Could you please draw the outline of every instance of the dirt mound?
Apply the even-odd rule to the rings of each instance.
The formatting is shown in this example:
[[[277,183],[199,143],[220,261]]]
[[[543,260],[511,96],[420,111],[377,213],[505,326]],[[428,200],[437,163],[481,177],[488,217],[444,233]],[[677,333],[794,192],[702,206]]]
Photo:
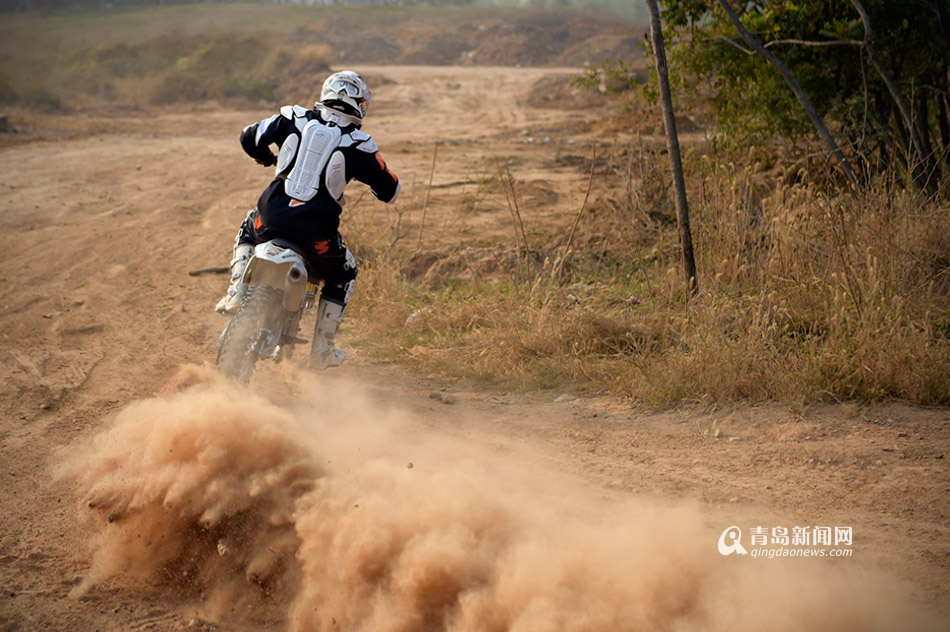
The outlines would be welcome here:
[[[581,109],[589,107],[602,106],[605,102],[605,95],[598,90],[582,87],[574,84],[571,76],[555,75],[540,78],[534,85],[524,104],[532,107],[547,108],[556,107],[564,109]]]
[[[518,24],[497,23],[479,25],[479,35],[471,40],[472,48],[467,55],[467,60],[471,63],[479,65],[544,65],[554,58],[568,33],[564,28],[551,30],[538,26]]]
[[[437,36],[425,42],[421,48],[408,53],[401,57],[402,62],[408,64],[431,65],[450,65],[458,63],[463,60],[467,49],[466,43],[458,38],[447,36]]]
[[[344,19],[325,19],[309,24],[298,31],[298,38],[304,42],[325,44],[330,48],[330,63],[389,63],[431,65],[472,64],[477,65],[526,66],[597,64],[605,60],[640,58],[639,39],[630,35],[637,30],[634,24],[616,16],[559,12],[528,12],[512,20],[433,17],[418,17],[387,25],[361,26]],[[358,31],[361,37],[355,38],[351,34]]]
[[[632,61],[641,57],[643,53],[642,45],[643,39],[626,35],[601,34],[586,39],[568,48],[551,62],[555,65],[570,66],[597,65],[603,62]]]
[[[380,34],[362,38],[357,42],[346,40],[334,48],[335,55],[330,59],[336,59],[340,62],[353,63],[377,63],[381,61],[399,58],[402,54],[402,48],[397,44],[386,34]]]

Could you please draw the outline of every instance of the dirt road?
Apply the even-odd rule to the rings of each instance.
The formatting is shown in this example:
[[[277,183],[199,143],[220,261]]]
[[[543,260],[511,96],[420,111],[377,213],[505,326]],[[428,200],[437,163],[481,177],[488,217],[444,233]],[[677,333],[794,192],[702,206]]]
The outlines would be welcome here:
[[[0,257],[0,306],[3,388],[0,404],[0,630],[353,629],[587,630],[646,629],[763,629],[760,616],[777,616],[773,629],[914,629],[927,624],[912,617],[950,604],[950,412],[900,406],[821,406],[799,413],[779,407],[738,406],[731,411],[646,413],[614,399],[581,399],[573,393],[505,394],[371,362],[355,348],[344,368],[316,377],[291,365],[263,369],[246,397],[199,367],[213,361],[223,318],[211,311],[226,282],[218,275],[189,276],[187,271],[227,264],[235,227],[268,179],[235,142],[240,128],[271,113],[205,106],[192,111],[82,112],[67,116],[14,115],[21,134],[0,141],[0,199],[8,245]],[[590,144],[614,140],[590,131],[591,110],[573,107],[560,69],[363,67],[376,97],[366,125],[405,184],[400,209],[417,226],[435,141],[441,144],[427,222],[443,227],[462,190],[499,157],[516,157],[518,177],[546,192],[552,201],[525,218],[552,231],[569,225],[586,186],[586,165],[552,160],[552,155],[586,155]],[[717,553],[719,535],[732,524],[743,528],[852,527],[850,558],[758,559]],[[458,234],[480,244],[509,238],[508,209],[488,209],[469,220]],[[393,209],[360,202],[361,224],[391,225]],[[557,98],[542,108],[530,89],[543,79]],[[205,527],[168,517],[186,506]],[[115,524],[87,505],[98,500],[114,512]],[[194,459],[152,453],[165,444]],[[200,574],[187,580],[167,575],[169,567]],[[446,233],[432,230],[423,247],[435,247]],[[232,542],[222,532],[246,535]]]

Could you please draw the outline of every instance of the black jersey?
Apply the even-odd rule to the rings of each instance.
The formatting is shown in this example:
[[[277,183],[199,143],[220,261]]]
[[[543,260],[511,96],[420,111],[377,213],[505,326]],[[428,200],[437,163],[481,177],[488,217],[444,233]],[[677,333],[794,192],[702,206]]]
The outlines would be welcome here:
[[[321,112],[297,106],[284,106],[280,113],[245,128],[240,137],[242,147],[248,155],[264,165],[277,164],[275,180],[265,189],[258,202],[259,219],[267,228],[290,237],[308,241],[328,238],[337,233],[342,206],[326,187],[322,185],[315,196],[308,200],[295,199],[286,192],[284,184],[296,161],[296,150],[304,127],[314,119],[325,125],[340,127],[341,137],[333,152],[340,152],[345,160],[345,181],[356,180],[369,186],[376,198],[391,204],[398,196],[401,187],[398,177],[388,168],[372,138],[352,125],[337,125]],[[279,159],[271,149],[271,144],[283,149]],[[287,142],[291,136],[296,136],[296,142]]]

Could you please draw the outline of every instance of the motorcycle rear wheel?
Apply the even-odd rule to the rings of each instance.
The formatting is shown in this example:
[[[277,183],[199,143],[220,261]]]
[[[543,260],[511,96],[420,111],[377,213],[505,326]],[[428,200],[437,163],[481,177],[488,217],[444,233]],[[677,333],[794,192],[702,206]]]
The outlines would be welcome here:
[[[232,319],[222,335],[217,358],[217,366],[220,372],[240,383],[247,383],[251,378],[256,362],[259,358],[261,349],[272,323],[276,321],[277,312],[281,309],[282,291],[271,287],[262,285],[251,287],[237,313]]]

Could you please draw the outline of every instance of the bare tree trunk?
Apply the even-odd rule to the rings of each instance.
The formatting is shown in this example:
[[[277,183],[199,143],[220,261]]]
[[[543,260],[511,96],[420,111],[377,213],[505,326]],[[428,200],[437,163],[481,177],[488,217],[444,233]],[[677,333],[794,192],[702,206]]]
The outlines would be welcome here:
[[[926,150],[918,128],[914,123],[910,107],[893,78],[877,54],[871,43],[872,30],[868,14],[859,0],[849,0],[859,13],[865,30],[864,47],[877,71],[886,85],[901,114],[905,125],[910,134],[913,148],[917,154],[917,159],[928,174],[932,172],[931,157]],[[935,179],[927,179],[930,184],[927,188],[931,189],[935,188]]]
[[[878,171],[881,172],[885,172],[889,167],[891,163],[891,153],[893,150],[892,146],[887,144],[884,140],[878,140],[878,147],[879,160]]]
[[[921,136],[923,147],[927,156],[933,156],[933,147],[930,141],[930,118],[929,105],[926,92],[921,90],[918,96],[917,101],[918,105],[917,110],[917,119],[918,131]]]
[[[748,45],[779,70],[802,105],[819,134],[828,146],[844,172],[855,188],[863,191],[863,186],[854,171],[850,163],[844,155],[831,133],[818,115],[807,96],[789,69],[774,55],[753,37],[745,28],[732,8],[728,0],[718,0],[728,17]]]
[[[650,15],[651,29],[651,41],[656,65],[666,132],[667,144],[673,175],[673,181],[686,280],[687,298],[695,295],[698,290],[697,275],[690,228],[687,197],[670,88],[669,84],[666,59],[662,34],[662,27],[656,0],[646,0]]]
[[[906,168],[911,168],[911,142],[901,116],[892,109],[892,118],[894,122],[895,130],[895,147],[898,151],[896,155],[901,164]]]
[[[950,162],[950,121],[948,121],[948,111],[946,98],[943,94],[939,94],[937,98],[938,106],[938,124],[941,136],[941,141],[946,161]]]
[[[947,75],[947,69],[944,68],[938,80],[937,107],[938,105],[937,120],[941,138],[941,143],[944,154],[944,160],[950,163],[950,112],[948,112],[947,97],[948,88]]]

